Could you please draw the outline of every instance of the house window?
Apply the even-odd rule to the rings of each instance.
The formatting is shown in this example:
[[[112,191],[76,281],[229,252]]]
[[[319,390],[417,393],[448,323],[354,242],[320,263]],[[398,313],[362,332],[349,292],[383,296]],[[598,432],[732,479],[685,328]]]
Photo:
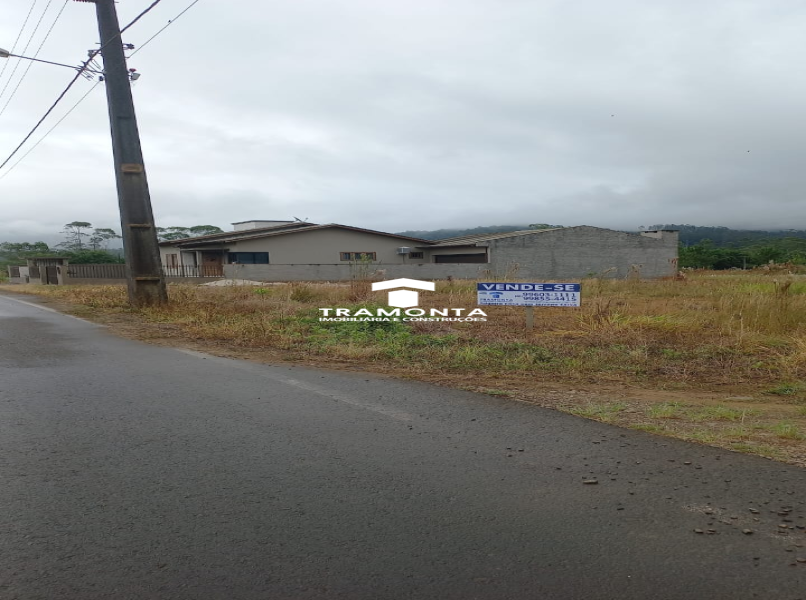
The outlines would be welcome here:
[[[229,252],[228,256],[229,264],[269,264],[269,256],[268,252]]]
[[[413,259],[423,259],[424,257],[424,253],[422,252],[409,252],[409,257]]]
[[[376,261],[376,252],[340,252],[340,261]]]
[[[179,266],[178,265],[178,254],[174,253],[167,255],[168,261],[168,266],[173,267]]]
[[[434,263],[488,263],[486,253],[475,253],[471,254],[456,254],[434,255]]]

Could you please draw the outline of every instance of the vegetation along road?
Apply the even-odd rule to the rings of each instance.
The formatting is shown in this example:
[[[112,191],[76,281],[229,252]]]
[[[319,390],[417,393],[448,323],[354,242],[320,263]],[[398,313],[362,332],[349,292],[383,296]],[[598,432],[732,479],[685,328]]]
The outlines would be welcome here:
[[[6,599],[106,598],[239,599],[523,598],[592,599],[806,598],[806,478],[800,467],[600,423],[506,399],[370,375],[258,364],[118,338],[105,328],[27,303],[24,297],[0,296],[0,515],[0,597]]]

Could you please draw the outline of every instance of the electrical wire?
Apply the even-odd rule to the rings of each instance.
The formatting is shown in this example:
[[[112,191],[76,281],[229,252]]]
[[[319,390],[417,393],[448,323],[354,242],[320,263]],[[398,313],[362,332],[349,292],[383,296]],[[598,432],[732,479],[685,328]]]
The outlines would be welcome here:
[[[195,0],[176,16],[172,19],[152,36],[138,47],[130,56],[133,56],[151,42],[155,38],[193,7],[196,4],[201,0]]]
[[[40,44],[32,58],[36,60],[42,48],[48,39],[55,26],[65,9],[69,1],[70,0],[65,0],[62,6]],[[0,111],[0,117],[3,114],[27,75],[34,63],[33,62],[29,62],[26,69],[23,73],[17,84]],[[45,10],[46,12],[51,2],[49,1]]]
[[[53,0],[49,0],[43,12],[30,35],[21,53],[21,54],[25,54],[33,39],[49,7]],[[16,62],[8,80],[0,93],[0,98],[3,97],[16,72],[20,65],[19,61]]]
[[[56,128],[102,83],[98,81],[44,134],[40,139],[36,142],[12,165],[0,176],[0,180],[6,177],[21,162],[41,143]]]
[[[4,173],[0,176],[0,180],[4,178],[32,152],[40,144],[44,141],[46,137],[62,123],[100,84],[100,81],[94,84],[47,132]],[[141,50],[201,0],[194,0],[194,1],[147,40],[136,49],[130,56],[132,56]],[[16,152],[19,148],[0,165],[0,170]],[[149,10],[159,2],[156,2],[146,10]],[[94,56],[87,62],[94,62]],[[134,21],[125,28],[122,32],[135,22]],[[27,141],[27,137],[23,142]]]
[[[11,48],[11,53],[14,53],[16,46],[20,39],[30,17],[38,1],[39,0],[34,0],[21,28]],[[3,67],[0,71],[0,80],[8,67],[8,62],[5,62]]]
[[[117,34],[115,35],[102,46],[98,49],[91,52],[88,59],[84,61],[73,78],[45,113],[18,145],[4,161],[0,165],[0,171],[4,167],[31,137],[61,101],[76,82],[83,74],[84,71],[91,62],[105,47],[121,38],[122,33],[126,31],[162,1],[160,0],[155,0]]]

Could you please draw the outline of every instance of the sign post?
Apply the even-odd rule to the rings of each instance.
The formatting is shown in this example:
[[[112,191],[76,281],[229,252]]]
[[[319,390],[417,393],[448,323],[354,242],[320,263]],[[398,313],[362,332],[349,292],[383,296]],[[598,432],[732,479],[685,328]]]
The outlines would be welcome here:
[[[530,330],[534,328],[534,306],[525,306],[524,309],[525,312],[526,326]]]
[[[569,307],[579,307],[581,303],[581,283],[524,283],[502,282],[479,282],[477,286],[477,292],[478,306],[525,306],[526,327],[533,330],[534,324],[534,306]]]

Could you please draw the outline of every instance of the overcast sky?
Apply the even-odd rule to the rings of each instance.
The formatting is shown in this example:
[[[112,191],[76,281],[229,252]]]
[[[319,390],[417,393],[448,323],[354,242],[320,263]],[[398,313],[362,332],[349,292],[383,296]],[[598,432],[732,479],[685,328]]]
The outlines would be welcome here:
[[[806,228],[802,199],[806,182],[806,83],[803,66],[806,7],[798,0],[410,0],[202,0],[129,61],[143,75],[133,87],[155,215],[160,226],[212,224],[226,228],[236,220],[301,218],[320,223],[334,222],[387,231],[533,222],[635,229],[661,222],[753,228]],[[0,241],[55,240],[63,223],[76,220],[119,229],[103,83],[21,163],[0,180]],[[71,79],[68,69],[35,63],[0,117],[0,163],[10,153]],[[70,0],[38,57],[77,65],[98,42],[93,5]],[[125,34],[124,41],[139,46],[192,1],[164,0]],[[10,50],[33,0],[5,1],[0,18],[0,47]],[[0,91],[0,111],[30,62],[0,59]],[[81,79],[32,141],[38,140],[94,83]],[[53,0],[25,54],[32,57],[64,1]],[[120,23],[129,23],[151,0],[120,0]],[[38,0],[15,51],[20,54],[48,1]]]

